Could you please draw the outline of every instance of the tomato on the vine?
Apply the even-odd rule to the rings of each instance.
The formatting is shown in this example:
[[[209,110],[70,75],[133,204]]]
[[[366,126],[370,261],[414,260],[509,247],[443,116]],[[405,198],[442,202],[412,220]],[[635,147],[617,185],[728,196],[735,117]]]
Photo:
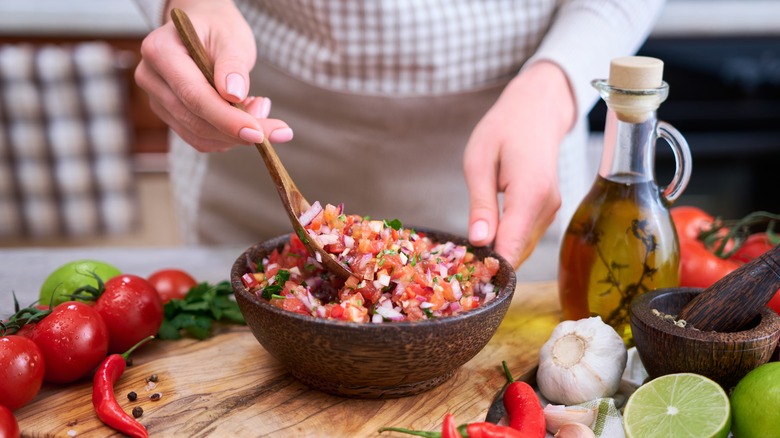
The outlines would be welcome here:
[[[123,353],[143,339],[157,333],[163,320],[163,304],[155,288],[145,279],[139,276],[126,274],[114,277],[106,282],[96,301],[95,309],[101,316],[107,325],[109,333],[109,353]]]
[[[16,335],[0,336],[0,404],[13,411],[27,404],[38,394],[44,378],[45,364],[41,349],[31,340],[25,337]]]
[[[729,258],[735,260],[746,263],[763,254],[774,246],[769,236],[766,232],[759,232],[748,236],[745,241]]]
[[[18,438],[20,435],[20,429],[17,421],[12,412],[6,407],[0,404],[0,437],[5,438]]]
[[[189,274],[183,270],[170,268],[159,270],[153,273],[148,277],[148,281],[154,286],[161,298],[164,304],[173,299],[183,299],[193,286],[197,286],[197,281]]]
[[[711,252],[699,238],[701,232],[710,229],[713,225],[715,218],[699,208],[690,206],[679,206],[671,209],[671,214],[678,235],[680,246],[680,287],[709,287],[721,278],[738,267],[739,263],[727,259],[723,259]]]
[[[696,287],[707,288],[742,265],[759,256],[777,244],[777,235],[769,232],[780,217],[766,212],[754,212],[737,221],[725,221],[715,218],[700,208],[689,206],[679,206],[671,209],[671,215],[677,231],[680,244],[680,254],[681,264],[680,285],[686,287]],[[768,306],[780,314],[780,290],[769,302]],[[767,232],[751,232],[759,224],[767,227]]]
[[[26,335],[30,339],[39,347],[43,355],[45,366],[44,380],[53,383],[67,383],[75,381],[85,376],[95,368],[106,356],[108,349],[109,335],[107,326],[98,312],[92,307],[86,303],[72,301],[63,303],[57,306],[34,326]]]
[[[688,240],[681,240],[680,245],[680,287],[696,287],[707,288],[741,265],[740,263],[727,259],[721,259],[713,254],[700,242]]]

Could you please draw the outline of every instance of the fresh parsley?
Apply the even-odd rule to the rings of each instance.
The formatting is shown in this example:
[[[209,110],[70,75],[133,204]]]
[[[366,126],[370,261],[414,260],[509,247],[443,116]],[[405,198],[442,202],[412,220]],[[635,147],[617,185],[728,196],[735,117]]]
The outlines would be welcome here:
[[[203,282],[193,287],[183,299],[171,299],[164,307],[164,318],[158,333],[158,338],[172,340],[182,338],[184,333],[199,339],[206,339],[210,334],[213,321],[220,321],[238,324],[246,324],[243,315],[240,311],[236,302],[233,298],[233,290],[231,285],[227,280],[214,284]]]

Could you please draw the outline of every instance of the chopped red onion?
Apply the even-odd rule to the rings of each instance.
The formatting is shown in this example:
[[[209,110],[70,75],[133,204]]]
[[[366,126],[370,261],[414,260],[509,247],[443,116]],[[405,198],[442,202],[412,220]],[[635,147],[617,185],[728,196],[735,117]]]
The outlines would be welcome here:
[[[323,211],[323,209],[319,201],[315,201],[310,208],[301,214],[299,220],[304,227],[308,225],[319,213]]]
[[[462,296],[462,290],[460,286],[460,282],[456,279],[453,279],[450,283],[453,291],[453,296],[459,301]]]

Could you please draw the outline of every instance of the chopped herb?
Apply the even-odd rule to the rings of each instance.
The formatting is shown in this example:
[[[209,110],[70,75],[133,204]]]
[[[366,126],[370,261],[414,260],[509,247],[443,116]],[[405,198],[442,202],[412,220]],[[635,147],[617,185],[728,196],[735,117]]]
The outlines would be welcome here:
[[[390,221],[384,219],[384,223],[387,228],[388,227],[392,228],[397,231],[401,229],[402,228],[402,224],[400,220],[398,219],[394,219]]]
[[[290,272],[281,268],[276,274],[273,279],[273,283],[263,289],[261,296],[266,300],[270,300],[272,295],[277,294],[283,290],[283,287],[286,281],[288,281],[290,277]]]
[[[422,310],[425,315],[429,318],[433,318],[434,316],[432,310],[429,308],[423,308]]]
[[[338,220],[342,222],[346,222],[346,218],[347,218],[345,214],[342,214],[338,216]]]

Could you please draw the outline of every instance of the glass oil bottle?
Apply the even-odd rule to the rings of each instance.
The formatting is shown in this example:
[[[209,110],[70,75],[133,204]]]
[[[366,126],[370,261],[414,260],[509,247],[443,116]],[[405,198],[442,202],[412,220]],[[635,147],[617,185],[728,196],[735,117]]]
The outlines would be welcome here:
[[[629,314],[630,301],[638,295],[654,289],[679,286],[679,243],[669,211],[670,206],[681,194],[688,182],[691,171],[691,159],[687,142],[671,125],[657,120],[656,110],[667,97],[669,86],[662,80],[663,64],[658,58],[636,57],[616,58],[611,62],[609,80],[594,80],[592,84],[606,103],[608,110],[601,161],[596,181],[577,209],[570,221],[561,245],[559,265],[559,293],[564,319],[578,319],[598,315],[621,335],[628,345],[632,344]],[[654,169],[655,143],[659,137],[668,142],[674,153],[676,166],[674,178],[665,189],[661,190],[656,182]]]

